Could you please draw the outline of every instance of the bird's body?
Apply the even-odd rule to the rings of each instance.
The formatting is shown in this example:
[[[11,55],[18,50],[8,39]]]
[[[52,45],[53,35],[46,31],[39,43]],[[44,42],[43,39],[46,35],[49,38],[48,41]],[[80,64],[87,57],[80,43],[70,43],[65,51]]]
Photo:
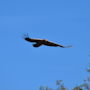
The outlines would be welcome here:
[[[33,44],[33,47],[38,47],[42,45],[51,46],[56,47],[60,47],[65,48],[65,46],[51,42],[45,39],[35,39],[29,38],[27,35],[24,39],[29,42],[32,42],[36,44]]]

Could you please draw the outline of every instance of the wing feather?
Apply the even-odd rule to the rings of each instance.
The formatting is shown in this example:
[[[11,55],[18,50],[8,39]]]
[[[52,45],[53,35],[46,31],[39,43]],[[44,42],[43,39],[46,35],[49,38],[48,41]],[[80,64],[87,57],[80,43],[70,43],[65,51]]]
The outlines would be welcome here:
[[[37,39],[25,38],[26,41],[33,42],[41,42],[43,40],[41,39]]]
[[[38,47],[42,45],[42,43],[37,43],[32,45],[34,46],[32,47]]]
[[[47,41],[43,44],[49,46],[55,46],[55,47],[59,46],[64,48],[64,46],[59,44],[54,43],[49,41]]]

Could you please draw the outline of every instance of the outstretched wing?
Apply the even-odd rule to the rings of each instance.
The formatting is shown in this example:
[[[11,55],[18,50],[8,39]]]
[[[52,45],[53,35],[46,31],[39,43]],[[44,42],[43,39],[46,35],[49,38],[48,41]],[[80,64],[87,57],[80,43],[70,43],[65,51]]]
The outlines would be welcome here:
[[[32,47],[38,47],[42,45],[42,43],[37,43],[32,45],[34,46]]]
[[[35,39],[29,38],[28,33],[26,34],[24,34],[24,39],[29,42],[37,42],[35,43],[40,42],[43,40],[41,39]]]
[[[53,46],[57,47],[58,46],[64,48],[64,47],[65,46],[61,45],[48,41],[47,41],[43,44],[49,46]]]

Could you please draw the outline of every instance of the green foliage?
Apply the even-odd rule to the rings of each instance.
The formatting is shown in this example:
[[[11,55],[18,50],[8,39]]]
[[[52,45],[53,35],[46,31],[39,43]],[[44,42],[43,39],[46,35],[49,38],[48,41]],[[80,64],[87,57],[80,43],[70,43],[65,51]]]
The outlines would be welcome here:
[[[83,82],[83,83],[71,89],[72,90],[90,90],[90,77],[87,77]],[[45,86],[41,86],[39,90],[68,90],[68,88],[66,88],[62,82],[62,80],[57,80],[56,82],[57,88],[53,89],[48,87],[49,86],[43,87]],[[90,73],[90,64],[88,69],[85,70],[89,73]]]

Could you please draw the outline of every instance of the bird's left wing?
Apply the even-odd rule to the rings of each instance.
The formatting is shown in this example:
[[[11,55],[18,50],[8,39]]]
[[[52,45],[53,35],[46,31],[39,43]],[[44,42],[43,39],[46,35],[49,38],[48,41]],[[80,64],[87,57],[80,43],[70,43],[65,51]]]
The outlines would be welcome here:
[[[50,41],[45,41],[44,45],[57,47],[67,48],[71,48],[73,46],[64,46]]]
[[[55,47],[59,46],[63,48],[64,48],[64,46],[59,44],[54,43],[49,41],[47,41],[43,44],[49,46],[55,46]]]

